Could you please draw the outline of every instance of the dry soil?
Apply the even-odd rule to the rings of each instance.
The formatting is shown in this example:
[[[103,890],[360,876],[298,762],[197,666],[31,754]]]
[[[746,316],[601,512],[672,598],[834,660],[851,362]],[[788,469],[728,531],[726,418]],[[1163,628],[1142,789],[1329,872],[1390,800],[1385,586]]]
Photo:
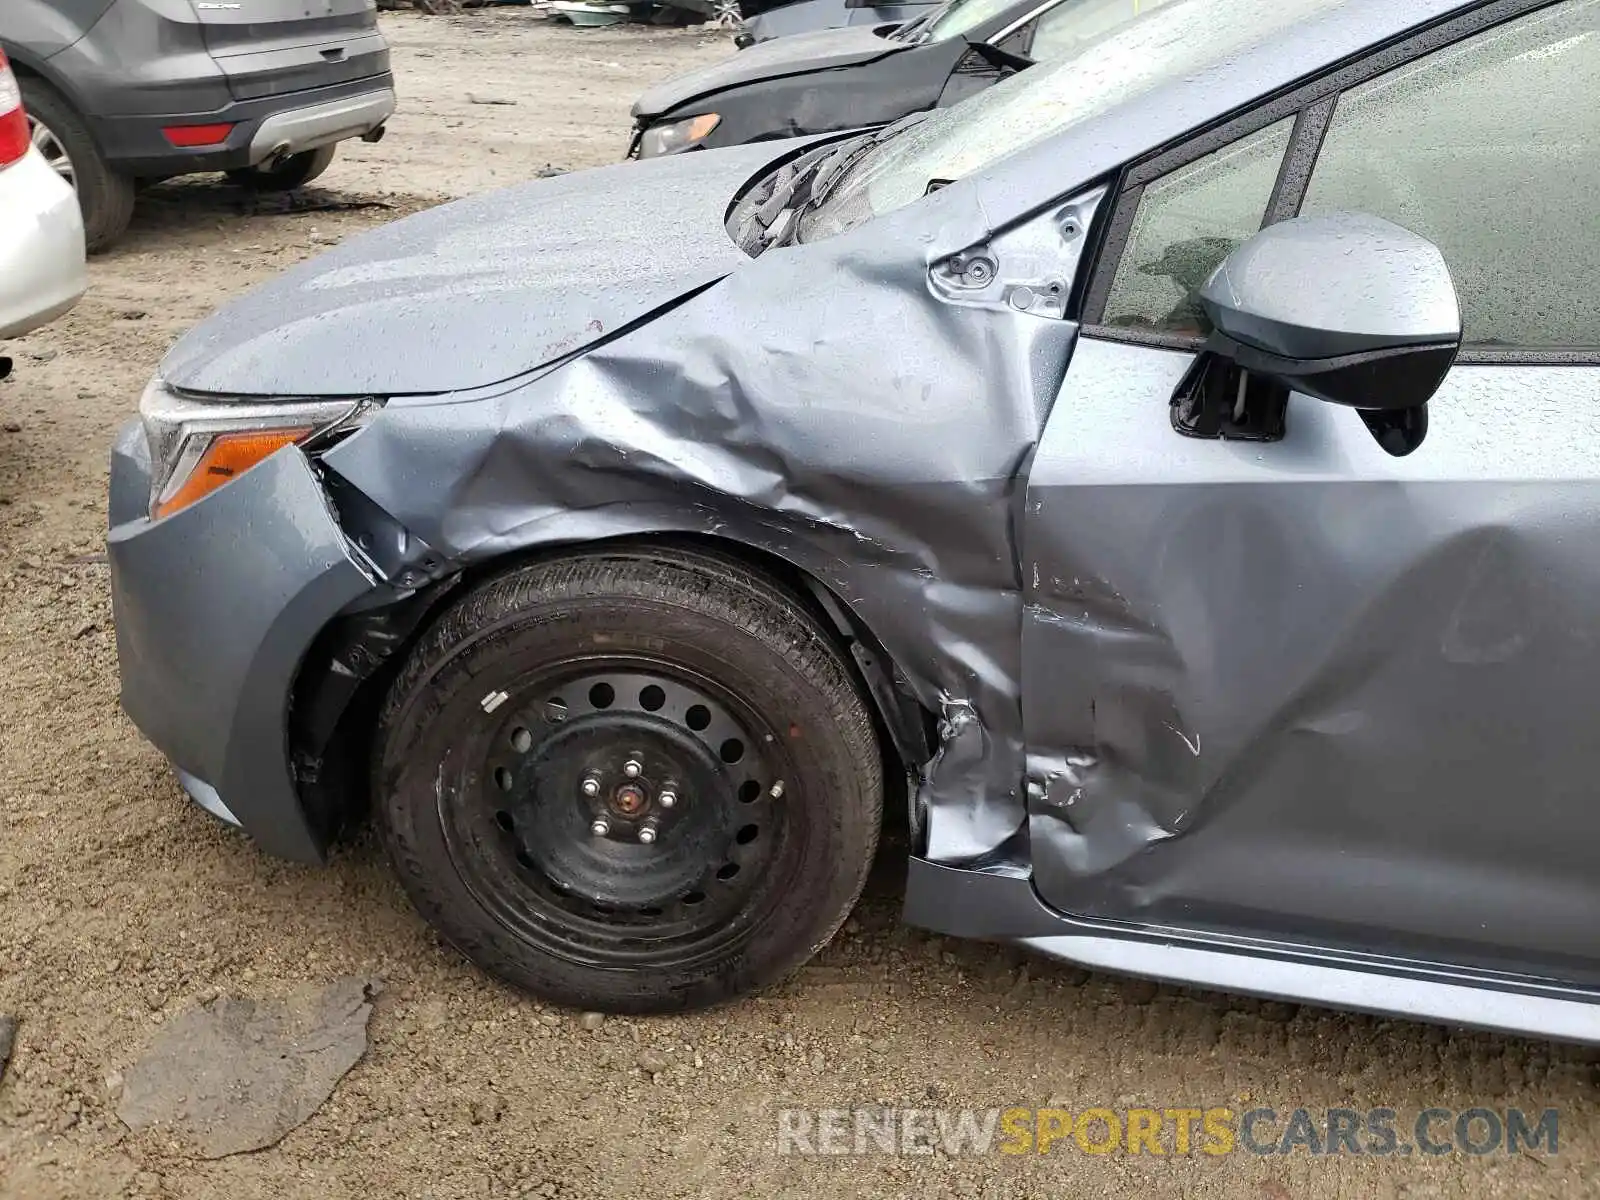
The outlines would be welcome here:
[[[120,713],[103,541],[107,444],[172,338],[230,296],[350,234],[460,195],[622,156],[630,101],[646,83],[733,51],[725,34],[639,27],[580,32],[507,8],[445,18],[386,13],[404,105],[380,146],[352,146],[298,206],[251,201],[214,179],[167,184],[147,192],[128,240],[92,264],[92,291],[71,316],[9,347],[18,369],[0,391],[0,1012],[21,1018],[14,1061],[0,1088],[0,1195],[79,1197],[873,1196],[1524,1197],[1600,1194],[1593,1054],[1585,1050],[1202,994],[1075,971],[1003,949],[927,937],[899,926],[892,851],[842,935],[790,983],[767,995],[699,1017],[588,1023],[514,995],[446,952],[406,905],[368,834],[319,871],[273,861],[184,801],[162,760]],[[776,1154],[776,1112],[785,1107],[983,1108],[1054,1103],[1070,1108],[1272,1106],[1560,1108],[1560,1154],[1427,1158],[1088,1155],[1068,1145],[1047,1157],[896,1156],[805,1159]],[[271,998],[357,972],[382,978],[368,1053],[316,1115],[273,1149],[202,1163],[159,1133],[128,1134],[113,1114],[119,1078],[165,1021],[216,994]]]

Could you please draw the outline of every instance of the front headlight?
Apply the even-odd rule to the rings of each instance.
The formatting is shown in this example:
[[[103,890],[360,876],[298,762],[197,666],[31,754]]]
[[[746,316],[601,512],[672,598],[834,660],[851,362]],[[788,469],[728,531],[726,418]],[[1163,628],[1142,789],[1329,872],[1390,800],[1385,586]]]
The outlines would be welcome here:
[[[639,148],[639,158],[654,157],[686,150],[700,143],[716,129],[720,122],[720,115],[713,113],[708,113],[650,127],[644,130],[641,136]]]
[[[146,387],[138,407],[151,453],[151,517],[167,517],[203,498],[285,446],[298,445],[308,449],[324,446],[370,421],[382,403],[374,398],[326,400],[252,398],[238,401],[187,396],[172,390],[158,378]]]

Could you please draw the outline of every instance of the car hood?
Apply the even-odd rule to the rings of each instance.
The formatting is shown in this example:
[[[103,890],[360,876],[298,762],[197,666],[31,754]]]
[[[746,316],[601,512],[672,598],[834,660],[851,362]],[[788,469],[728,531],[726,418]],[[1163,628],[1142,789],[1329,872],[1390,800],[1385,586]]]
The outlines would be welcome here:
[[[723,276],[746,259],[725,230],[724,215],[735,192],[783,149],[768,143],[605,167],[527,183],[439,207],[360,235],[231,302],[177,341],[159,369],[164,380],[182,390],[227,395],[308,396],[426,394],[466,389],[513,377],[564,356]]]
[[[631,109],[635,118],[647,119],[662,115],[689,101],[739,85],[813,71],[837,68],[871,61],[912,48],[906,44],[881,36],[878,30],[894,27],[890,25],[829,29],[784,37],[752,46],[710,66],[669,79],[646,90]]]

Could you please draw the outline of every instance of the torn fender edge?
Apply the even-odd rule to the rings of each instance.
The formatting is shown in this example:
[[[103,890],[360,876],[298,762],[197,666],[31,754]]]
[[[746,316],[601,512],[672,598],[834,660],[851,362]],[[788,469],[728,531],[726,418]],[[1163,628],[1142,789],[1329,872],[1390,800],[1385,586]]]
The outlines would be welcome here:
[[[1023,595],[1016,542],[1021,470],[1053,404],[1078,331],[1072,322],[1024,311],[987,292],[957,301],[930,290],[931,250],[921,238],[887,247],[876,224],[747,261],[717,284],[558,367],[486,394],[393,398],[367,429],[328,451],[324,461],[408,529],[468,572],[554,547],[638,535],[707,537],[783,561],[831,591],[859,628],[870,631],[906,688],[931,715],[955,699],[971,710],[906,757],[919,772],[918,807],[928,857],[955,864],[1013,855],[1026,830],[1020,657]],[[990,247],[1026,281],[1040,279],[1039,245],[1082,247],[1079,225],[1051,209],[1039,230],[994,239],[984,214],[952,188],[929,196],[924,214],[946,238],[958,229]],[[868,310],[897,313],[891,337],[855,319]],[[892,707],[880,704],[893,739],[917,745]],[[885,679],[868,670],[868,685],[881,701]]]
[[[148,520],[148,460],[141,429],[133,422],[119,441],[113,462],[113,502],[108,547],[124,709],[137,726],[182,770],[211,786],[255,841],[268,853],[299,861],[320,862],[326,843],[315,814],[306,810],[291,773],[284,738],[293,675],[320,629],[381,583],[336,524],[314,467],[301,450],[287,446],[198,504],[155,522]],[[172,587],[197,561],[229,574],[207,587]],[[249,555],[239,554],[238,530],[250,530]]]

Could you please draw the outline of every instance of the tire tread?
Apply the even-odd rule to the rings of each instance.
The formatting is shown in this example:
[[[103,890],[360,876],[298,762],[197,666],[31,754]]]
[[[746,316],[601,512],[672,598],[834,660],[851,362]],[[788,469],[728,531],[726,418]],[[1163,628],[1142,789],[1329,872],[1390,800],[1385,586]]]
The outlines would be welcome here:
[[[374,790],[385,846],[417,908],[457,949],[486,969],[560,1003],[625,1012],[667,1011],[718,1002],[749,988],[765,986],[797,969],[836,934],[865,886],[881,821],[883,784],[880,748],[868,705],[838,644],[795,596],[731,558],[699,550],[618,547],[536,562],[480,583],[440,615],[419,640],[390,689],[380,717],[374,751]],[[459,900],[436,877],[414,825],[396,812],[389,790],[394,743],[428,719],[427,705],[442,671],[473,644],[505,633],[533,612],[594,598],[642,601],[708,618],[739,631],[780,657],[822,700],[845,753],[837,774],[859,781],[841,808],[832,804],[830,838],[850,848],[849,861],[839,861],[824,904],[805,939],[775,952],[751,973],[720,972],[702,987],[671,996],[621,979],[603,995],[559,969],[541,977],[491,937],[475,937],[462,926]]]

